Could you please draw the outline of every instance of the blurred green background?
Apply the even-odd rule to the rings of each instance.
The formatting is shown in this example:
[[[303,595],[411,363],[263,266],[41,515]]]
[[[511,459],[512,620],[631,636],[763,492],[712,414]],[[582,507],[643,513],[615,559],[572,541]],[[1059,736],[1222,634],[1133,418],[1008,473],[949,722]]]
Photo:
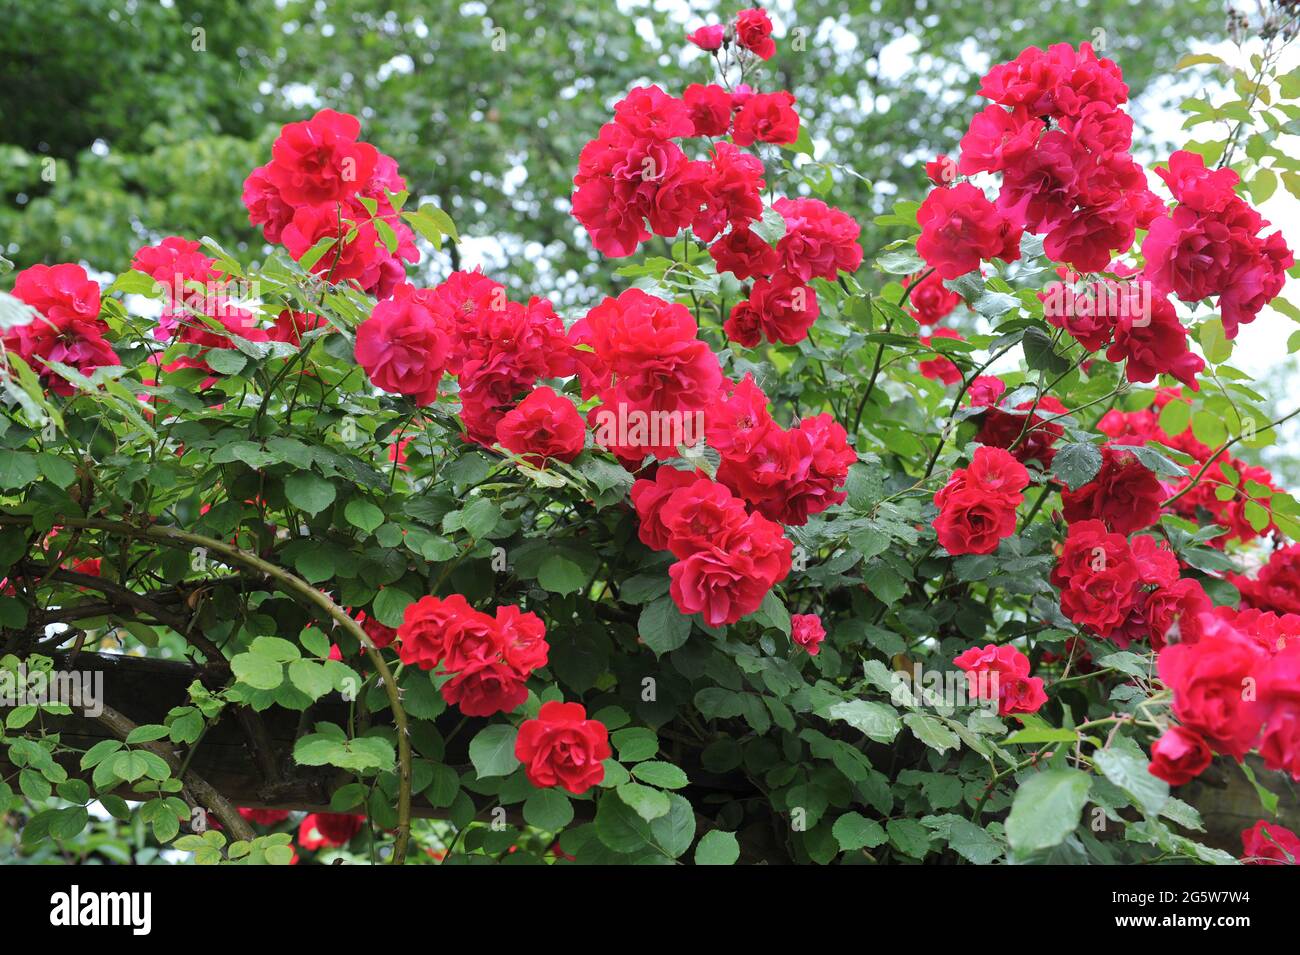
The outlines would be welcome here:
[[[740,5],[592,0],[457,2],[384,0],[134,0],[0,0],[0,251],[19,266],[75,260],[109,273],[125,268],[135,247],[165,234],[211,235],[228,248],[259,251],[240,200],[242,179],[266,159],[278,127],[327,106],[362,116],[365,137],[398,159],[414,195],[435,197],[469,237],[496,237],[480,253],[515,289],[571,301],[584,289],[607,286],[613,270],[597,261],[567,211],[578,150],[610,116],[610,105],[635,83],[655,81],[671,92],[713,79],[710,59],[682,41],[685,28],[729,18]],[[897,197],[920,198],[924,160],[955,146],[975,106],[979,73],[1031,44],[1096,40],[1120,63],[1136,97],[1196,42],[1217,39],[1224,30],[1222,6],[1206,0],[1114,0],[1038,3],[1021,0],[801,0],[768,5],[782,39],[761,85],[792,89],[832,161],[848,164],[868,181],[841,174],[829,198],[864,222],[867,253],[884,241],[868,221]],[[429,279],[447,271],[455,250],[425,261]]]

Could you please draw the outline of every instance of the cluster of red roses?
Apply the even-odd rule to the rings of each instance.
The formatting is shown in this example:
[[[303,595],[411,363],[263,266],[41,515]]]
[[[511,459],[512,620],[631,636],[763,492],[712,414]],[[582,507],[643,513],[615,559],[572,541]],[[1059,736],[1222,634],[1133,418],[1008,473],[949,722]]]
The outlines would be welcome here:
[[[1160,295],[1175,294],[1183,301],[1194,302],[1216,295],[1226,335],[1231,340],[1241,325],[1253,321],[1260,310],[1279,293],[1285,280],[1285,272],[1295,261],[1280,232],[1261,239],[1259,233],[1269,223],[1234,192],[1240,176],[1231,169],[1206,170],[1203,157],[1180,150],[1171,156],[1168,169],[1157,170],[1179,204],[1171,212],[1152,221],[1141,249],[1146,261],[1145,274]]]
[[[979,416],[980,427],[974,439],[981,444],[1006,449],[1023,464],[1034,460],[1047,470],[1055,455],[1055,444],[1064,434],[1064,427],[1052,419],[1069,413],[1067,409],[1055,396],[1044,394],[1036,401],[1030,397],[1008,408],[1005,382],[995,376],[977,376],[967,390],[967,403],[974,409],[985,409]]]
[[[1241,594],[1243,605],[1266,611],[1271,611],[1281,614],[1300,614],[1300,544],[1293,544],[1273,551],[1265,565],[1254,580],[1240,575],[1230,575],[1229,579],[1237,588]]]
[[[1083,271],[1101,271],[1109,264],[1112,251],[1130,248],[1137,228],[1144,228],[1160,210],[1159,200],[1147,189],[1144,171],[1131,159],[1132,119],[1118,109],[1129,93],[1116,63],[1097,57],[1089,43],[1076,50],[1066,42],[1044,51],[1030,46],[1012,62],[995,66],[983,79],[979,93],[992,103],[974,118],[961,143],[957,168],[964,176],[986,171],[1003,174],[996,209],[1013,224],[1012,233],[1022,229],[1045,236],[1044,249],[1048,257]]]
[[[432,290],[401,284],[391,299],[379,302],[357,331],[356,358],[374,385],[423,405],[434,403],[444,371],[457,376],[462,407],[461,416],[469,439],[490,447],[500,439],[512,450],[531,453],[537,460],[555,455],[569,461],[582,449],[582,423],[571,403],[548,390],[515,417],[501,436],[498,427],[540,378],[570,376],[574,370],[573,356],[563,325],[547,299],[533,297],[526,306],[508,299],[504,287],[477,271],[456,271]]]
[[[1182,784],[1202,772],[1210,762],[1212,751],[1239,760],[1256,748],[1269,769],[1284,771],[1300,781],[1300,616],[1221,608],[1200,615],[1195,631],[1183,633],[1178,643],[1163,647],[1156,662],[1161,681],[1173,692],[1173,711],[1179,721],[1152,748],[1151,772],[1173,784]]]
[[[653,234],[672,237],[687,228],[706,244],[718,270],[755,280],[748,297],[735,305],[724,327],[730,338],[749,348],[763,340],[793,344],[803,339],[820,312],[816,295],[808,283],[816,276],[833,281],[839,270],[854,271],[862,260],[858,226],[852,218],[816,199],[777,198],[772,207],[784,222],[784,233],[773,247],[750,227],[763,216],[764,166],[759,158],[740,149],[761,142],[788,144],[797,141],[799,122],[790,92],[756,93],[742,85],[733,90],[716,85],[692,84],[678,100],[656,86],[637,88],[615,106],[614,120],[583,148],[574,181],[573,214],[586,228],[597,250],[615,257],[628,255]],[[732,140],[712,143],[708,160],[692,160],[672,139],[728,136]]]
[[[397,630],[396,648],[401,662],[427,670],[437,669],[450,677],[440,688],[444,700],[467,716],[487,716],[515,709],[527,699],[526,679],[535,670],[546,665],[549,649],[542,620],[534,614],[510,605],[497,607],[495,618],[473,608],[462,595],[454,594],[444,598],[429,595],[409,605]]]
[[[414,233],[401,219],[389,196],[404,192],[406,185],[395,160],[359,139],[360,123],[354,116],[323,108],[311,120],[285,124],[273,146],[271,162],[253,171],[244,182],[243,199],[253,225],[261,226],[268,243],[283,244],[296,262],[325,239],[334,241],[311,266],[311,271],[333,282],[353,281],[364,291],[386,299],[405,278],[404,264],[419,262]]]
[[[1145,639],[1157,649],[1174,639],[1195,639],[1201,614],[1210,609],[1210,600],[1197,580],[1180,578],[1179,560],[1166,544],[1149,535],[1136,536],[1130,541],[1123,533],[1111,531],[1101,519],[1086,519],[1071,524],[1051,580],[1061,591],[1060,609],[1072,621],[1125,648],[1131,641]]]
[[[663,461],[678,455],[678,446],[700,436],[691,423],[715,400],[724,379],[717,356],[697,335],[697,322],[688,309],[633,288],[601,301],[570,329],[583,400],[600,399],[588,416],[593,423],[608,421],[626,423],[626,427],[597,427],[597,441],[635,471],[648,453]],[[635,422],[662,423],[662,428],[633,428]]]
[[[851,273],[859,267],[864,253],[857,241],[861,229],[850,216],[818,200],[778,198],[772,208],[782,216],[785,231],[774,249],[748,228],[735,228],[709,248],[719,271],[732,271],[739,279],[755,278],[748,297],[735,305],[723,327],[729,338],[746,347],[758,346],[761,339],[793,345],[804,339],[819,313],[815,291],[807,284],[813,277],[833,281],[840,270]]]
[[[974,647],[968,649],[954,659],[954,664],[967,673],[968,688],[975,698],[997,699],[999,715],[1005,716],[1020,713],[1034,713],[1046,703],[1047,699],[1041,678],[1029,676],[1031,665],[1027,656],[1013,646],[990,644],[982,648]]]
[[[1059,269],[1065,291],[1058,306],[1052,293],[1041,293],[1048,322],[1067,331],[1090,352],[1105,348],[1107,361],[1115,362],[1126,361],[1126,377],[1130,382],[1149,383],[1160,374],[1170,374],[1195,391],[1198,387],[1196,377],[1204,368],[1204,361],[1188,349],[1186,332],[1178,318],[1173,304],[1144,280],[1121,282],[1105,278],[1086,283],[1078,282],[1078,276]],[[1112,267],[1117,274],[1132,274],[1132,270],[1117,265]]]
[[[756,142],[794,143],[799,125],[790,93],[733,93],[719,86],[694,84],[678,100],[656,86],[635,88],[615,106],[615,115],[581,151],[572,202],[573,214],[586,228],[599,252],[615,257],[628,256],[653,234],[672,237],[689,228],[704,242],[712,242],[727,225],[742,229],[762,216],[763,162],[738,147]],[[732,141],[713,144],[708,160],[691,160],[673,139],[722,136],[731,131]]]
[[[785,578],[791,569],[792,545],[778,524],[756,512],[752,513],[726,486],[704,475],[661,466],[653,479],[639,479],[630,492],[640,521],[638,533],[642,542],[653,549],[670,551],[678,560],[669,568],[671,597],[683,614],[700,613],[709,626],[728,625],[757,610],[771,587]]]
[[[769,60],[775,53],[775,43],[771,36],[773,26],[767,12],[760,8],[751,8],[738,12],[731,27],[721,24],[705,25],[688,34],[687,40],[703,50],[715,53],[734,41],[739,47],[752,53],[761,60]]]
[[[763,515],[786,526],[803,526],[809,518],[846,499],[842,489],[856,455],[848,444],[846,431],[828,413],[802,419],[796,426],[786,429],[773,420],[768,410],[768,399],[749,374],[725,395],[720,394],[705,412],[707,443],[721,455],[716,478]]]
[[[1043,234],[1046,255],[1080,272],[1110,271],[1119,278],[1087,284],[1082,295],[1071,289],[1063,308],[1044,295],[1048,321],[1068,331],[1091,352],[1105,348],[1108,361],[1124,361],[1129,381],[1148,382],[1169,373],[1194,389],[1204,362],[1189,350],[1186,333],[1168,296],[1171,291],[1190,302],[1218,294],[1229,336],[1277,294],[1293,257],[1277,233],[1262,241],[1257,234],[1266,223],[1234,193],[1236,173],[1206,170],[1201,158],[1177,152],[1161,175],[1180,204],[1171,215],[1147,187],[1143,170],[1131,159],[1132,120],[1117,108],[1128,98],[1119,68],[1083,43],[1078,51],[1064,43],[1044,51],[1031,47],[1010,63],[997,65],[984,77],[980,93],[994,102],[972,119],[955,166],[944,156],[926,166],[935,187],[918,211],[918,251],[941,279],[955,279],[990,259],[1017,260],[1022,232]],[[1148,264],[1142,274],[1111,260],[1131,249],[1138,229],[1151,228],[1142,248]],[[996,203],[953,172],[968,176],[982,172],[1001,173],[1002,181]],[[934,359],[922,372],[951,384],[961,378],[948,359]],[[933,292],[930,315],[947,306]]]
[[[7,329],[1,340],[4,350],[18,356],[36,372],[53,392],[69,396],[74,390],[70,382],[47,366],[46,361],[58,362],[88,376],[97,367],[118,365],[118,357],[104,336],[110,329],[100,317],[101,297],[99,285],[77,264],[62,264],[54,266],[35,265],[17,274],[12,294],[40,313],[32,322]]]
[[[1267,503],[1272,493],[1279,490],[1267,468],[1239,460],[1225,450],[1218,453],[1195,438],[1190,428],[1177,436],[1170,436],[1159,425],[1158,412],[1171,401],[1188,401],[1177,388],[1157,389],[1154,407],[1133,412],[1109,411],[1097,425],[1116,444],[1139,446],[1154,442],[1187,454],[1197,462],[1190,475],[1170,482],[1159,482],[1162,491],[1157,492],[1150,479],[1139,476],[1134,468],[1129,471],[1136,484],[1125,493],[1128,497],[1141,497],[1139,508],[1147,525],[1155,521],[1159,502],[1184,490],[1205,464],[1213,459],[1198,482],[1169,505],[1173,512],[1201,524],[1210,523],[1226,527],[1225,532],[1211,542],[1221,548],[1231,541],[1247,542],[1277,529]],[[1268,526],[1257,529],[1247,517],[1248,509],[1257,504],[1269,518]],[[1112,509],[1117,513],[1123,508],[1121,504]]]
[[[1017,506],[1023,501],[1023,491],[1030,479],[1026,468],[1004,449],[982,445],[975,452],[968,467],[956,469],[946,484],[933,497],[939,512],[933,522],[939,544],[952,555],[993,553],[1001,540],[1015,534]]]

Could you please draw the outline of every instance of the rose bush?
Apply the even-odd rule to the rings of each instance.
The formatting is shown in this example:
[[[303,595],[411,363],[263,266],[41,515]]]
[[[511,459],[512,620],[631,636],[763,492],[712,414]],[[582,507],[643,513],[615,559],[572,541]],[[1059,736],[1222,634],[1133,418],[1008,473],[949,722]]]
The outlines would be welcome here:
[[[93,856],[83,832],[134,816],[202,863],[356,860],[622,863],[1296,861],[1270,772],[1300,780],[1300,504],[1261,466],[1234,457],[1273,444],[1278,424],[1230,354],[1265,305],[1300,319],[1281,294],[1293,255],[1255,208],[1281,182],[1300,193],[1294,162],[1262,130],[1300,115],[1295,75],[1276,76],[1272,46],[1232,107],[1197,102],[1191,126],[1234,120],[1230,136],[1187,143],[1148,175],[1137,160],[1121,67],[1084,44],[1031,48],[988,71],[967,135],[927,167],[934,189],[877,220],[905,234],[864,263],[858,222],[830,201],[848,169],[808,136],[792,93],[763,87],[778,46],[768,15],[754,8],[689,34],[716,74],[675,94],[652,84],[629,91],[574,161],[573,217],[627,287],[562,317],[545,297],[515,302],[492,276],[462,269],[422,287],[407,270],[458,232],[435,204],[411,202],[401,172],[351,116],[328,110],[285,126],[242,198],[268,249],[256,264],[189,236],[147,244],[105,288],[73,262],[23,270],[3,300],[6,418],[0,433],[0,612],[8,686],[76,669],[95,649],[182,662],[189,689],[168,700],[125,700],[109,678],[98,713],[59,699],[6,700],[0,809],[21,819],[23,852],[52,841]],[[1215,765],[1243,774],[1259,792],[1259,825],[1226,841],[1174,792]],[[240,733],[244,777],[210,756],[209,735]]]

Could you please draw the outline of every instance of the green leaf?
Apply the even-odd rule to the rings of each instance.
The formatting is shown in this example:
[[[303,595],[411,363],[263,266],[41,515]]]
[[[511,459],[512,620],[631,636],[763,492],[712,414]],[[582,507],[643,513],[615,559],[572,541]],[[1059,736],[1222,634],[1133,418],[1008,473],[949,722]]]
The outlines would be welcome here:
[[[957,816],[952,821],[948,831],[948,842],[951,849],[971,863],[978,865],[987,865],[1001,857],[1005,851],[1005,846],[987,830]]]
[[[685,787],[689,781],[684,771],[674,765],[660,761],[648,761],[639,763],[631,769],[631,774],[643,782],[663,788],[676,789]]]
[[[848,812],[836,819],[832,829],[833,834],[842,851],[853,851],[864,848],[872,848],[880,845],[887,841],[888,837],[885,831],[878,822],[868,819],[856,812]]]
[[[691,631],[691,620],[680,613],[670,597],[664,596],[646,605],[638,618],[638,634],[645,645],[660,656],[684,645]]]
[[[1058,375],[1066,371],[1070,366],[1071,362],[1054,351],[1052,341],[1049,335],[1036,325],[1024,329],[1023,346],[1026,363],[1030,369],[1044,371],[1053,375]]]
[[[1052,463],[1052,473],[1071,490],[1075,490],[1095,478],[1099,471],[1102,463],[1102,455],[1098,446],[1087,442],[1072,442],[1058,445]]]
[[[232,670],[239,681],[255,689],[266,690],[273,690],[279,687],[283,681],[283,669],[281,664],[273,659],[250,652],[235,655],[231,661]]]
[[[36,480],[38,469],[36,458],[30,454],[6,449],[0,451],[0,488],[7,489],[13,489],[24,488]]]
[[[383,523],[385,518],[384,513],[378,506],[361,498],[354,498],[346,505],[344,514],[349,523],[367,533],[371,533]]]
[[[1198,338],[1207,361],[1217,365],[1227,360],[1232,354],[1234,343],[1227,339],[1224,327],[1221,319],[1216,318],[1203,322],[1198,329]]]
[[[384,587],[376,596],[372,604],[375,616],[383,625],[395,628],[403,623],[405,611],[409,605],[415,602],[415,598],[404,591],[394,587]]]
[[[921,713],[913,712],[904,716],[903,721],[912,731],[917,738],[931,748],[942,754],[950,749],[958,749],[961,740],[954,732],[936,718]]]
[[[168,736],[168,728],[162,725],[153,724],[138,726],[129,733],[126,739],[127,744],[136,744],[155,741]]]
[[[562,829],[572,821],[574,812],[571,801],[565,794],[554,789],[546,789],[535,792],[526,799],[522,810],[525,821],[531,826],[551,832]]]
[[[1129,794],[1148,818],[1156,819],[1169,796],[1169,784],[1153,776],[1148,770],[1148,760],[1136,745],[1126,737],[1120,736],[1115,739],[1109,748],[1096,750],[1093,755],[1094,764],[1108,780]]]
[[[655,842],[669,857],[676,859],[685,853],[694,839],[695,831],[695,815],[691,805],[683,796],[674,793],[669,794],[670,810],[667,814],[652,821],[649,826]]]
[[[214,371],[220,374],[234,375],[243,370],[248,361],[247,357],[237,351],[228,349],[211,348],[204,353],[203,358]]]
[[[652,758],[659,750],[658,735],[652,730],[640,727],[633,727],[616,731],[611,736],[611,740],[618,754],[619,760],[624,763],[633,763]]]
[[[291,683],[314,701],[332,691],[334,684],[333,679],[324,666],[316,662],[299,659],[291,662],[288,666],[288,674]]]
[[[469,754],[477,776],[481,779],[496,776],[504,776],[514,771],[520,764],[514,752],[517,730],[514,726],[495,724],[486,727],[478,733],[470,743]]]
[[[714,829],[704,834],[696,845],[694,860],[697,865],[733,865],[739,860],[740,850],[736,836],[732,833]]]
[[[310,515],[314,515],[328,507],[334,502],[336,495],[335,487],[331,482],[310,471],[299,471],[285,480],[285,496],[291,504]]]
[[[576,563],[561,554],[551,553],[544,558],[539,568],[537,582],[548,591],[562,595],[581,591],[586,585],[588,577]]]
[[[1091,785],[1089,774],[1076,769],[1050,769],[1031,776],[1022,783],[1016,793],[1006,825],[1006,832],[1011,847],[1018,853],[1029,853],[1059,845],[1078,825]]]
[[[886,830],[891,844],[905,855],[918,859],[923,859],[931,847],[931,837],[923,825],[913,819],[893,819],[886,824]]]
[[[670,811],[670,802],[667,794],[657,789],[629,781],[618,786],[616,791],[622,800],[648,822],[665,815]]]
[[[846,722],[873,740],[883,743],[892,742],[900,730],[901,726],[897,712],[891,707],[879,702],[858,699],[839,702],[829,708],[829,719]]]
[[[767,591],[758,610],[753,613],[750,618],[765,628],[778,629],[788,637],[791,633],[791,619],[790,614],[783,601],[778,597],[774,591]]]

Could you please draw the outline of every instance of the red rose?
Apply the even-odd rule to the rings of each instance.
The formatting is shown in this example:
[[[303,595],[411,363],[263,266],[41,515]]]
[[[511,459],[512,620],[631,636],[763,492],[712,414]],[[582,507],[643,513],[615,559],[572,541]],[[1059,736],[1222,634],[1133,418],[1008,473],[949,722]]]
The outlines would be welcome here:
[[[771,276],[780,268],[781,259],[776,249],[748,228],[733,229],[710,246],[709,250],[719,272],[730,271],[739,279]]]
[[[800,120],[794,108],[795,97],[786,90],[772,93],[757,93],[747,97],[735,114],[732,125],[732,140],[736,146],[751,146],[755,141],[784,145],[793,144],[799,137]]]
[[[919,280],[915,275],[906,277],[903,281],[903,288],[911,290],[908,300],[909,312],[921,325],[934,325],[952,312],[961,301],[961,297],[947,288],[940,277],[934,272]]]
[[[1219,294],[1219,308],[1228,339],[1235,338],[1239,325],[1253,321],[1260,310],[1279,293],[1294,259],[1280,232],[1264,238],[1259,234],[1269,223],[1234,192],[1239,176],[1230,169],[1208,171],[1201,156],[1181,151],[1171,156],[1168,170],[1158,171],[1180,204],[1170,213],[1156,216],[1141,247],[1146,264],[1144,273],[1160,295],[1173,293],[1184,301],[1196,301]]]
[[[374,146],[356,140],[361,126],[354,116],[323,108],[311,120],[284,125],[272,149],[272,161],[265,169],[265,177],[278,191],[283,201],[294,206],[341,202],[351,199],[368,183],[375,171],[379,155]]]
[[[530,612],[521,612],[517,606],[507,605],[497,607],[495,619],[497,641],[502,655],[506,662],[521,674],[527,674],[546,665],[549,653],[549,645],[546,639],[544,622],[535,614]]]
[[[533,785],[542,788],[559,786],[579,796],[604,779],[603,761],[612,755],[606,727],[599,721],[587,718],[586,710],[581,704],[549,701],[541,706],[537,718],[526,720],[520,726],[515,745],[515,754],[524,767],[526,776]]]
[[[716,137],[725,135],[730,127],[732,113],[731,94],[725,89],[715,84],[690,84],[684,91],[682,98],[690,114],[694,127],[694,136]]]
[[[1160,650],[1170,642],[1195,643],[1200,637],[1200,619],[1202,615],[1211,611],[1212,607],[1209,599],[1202,587],[1197,581],[1187,578],[1179,580],[1174,585],[1157,587],[1146,597],[1143,615],[1149,627],[1149,639],[1153,649]],[[1137,564],[1142,567],[1144,562],[1140,557]]]
[[[728,337],[747,347],[752,347],[758,343],[757,334],[760,330],[769,342],[793,345],[804,339],[820,312],[815,291],[787,273],[781,272],[769,279],[758,279],[753,286],[748,300],[737,303],[724,327]]]
[[[1165,498],[1165,491],[1156,475],[1145,467],[1131,452],[1117,451],[1107,445],[1101,449],[1102,463],[1099,472],[1093,479],[1074,490],[1062,490],[1063,513],[1069,523],[1087,520],[1101,520],[1109,529],[1126,534],[1149,527],[1159,519],[1161,501]]]
[[[268,333],[271,340],[292,344],[296,346],[301,344],[303,334],[314,329],[329,327],[328,323],[322,316],[285,309],[280,312],[275,321],[273,329]]]
[[[918,212],[918,222],[922,229],[916,250],[941,279],[954,279],[978,268],[981,261],[997,258],[1010,262],[1019,259],[1019,243],[1022,229],[1000,211],[972,184],[964,182],[949,188],[937,188],[928,195]]]
[[[509,712],[526,702],[528,691],[523,677],[509,664],[499,660],[476,659],[469,662],[461,669],[457,670],[451,680],[441,686],[442,695],[447,704],[457,706],[464,716],[490,716],[500,712]]]
[[[44,368],[45,360],[56,361],[74,368],[83,375],[90,375],[97,367],[119,365],[119,358],[103,336],[110,329],[100,318],[100,287],[76,264],[62,264],[54,266],[36,265],[17,273],[12,295],[37,310],[41,315],[29,323],[11,328],[3,336],[3,347],[17,354],[46,382],[52,392],[70,396],[75,390],[72,384],[61,376]]]
[[[700,477],[690,484],[674,491],[663,504],[659,516],[668,535],[667,547],[678,559],[684,559],[694,553],[708,548],[716,541],[739,529],[748,517],[743,501],[735,497],[727,487],[707,477]]]
[[[699,48],[708,52],[714,52],[721,48],[725,39],[726,27],[720,24],[701,26],[692,33],[687,34],[686,39]]]
[[[925,163],[924,167],[927,179],[934,185],[941,187],[949,185],[956,179],[957,171],[956,165],[946,154],[939,154],[935,159]]]
[[[1290,830],[1275,823],[1270,823],[1260,820],[1251,828],[1242,832],[1243,850],[1242,861],[1248,864],[1273,865],[1296,865],[1300,860],[1300,837]]]
[[[306,816],[300,823],[297,840],[300,847],[307,850],[314,850],[324,847],[344,847],[361,831],[365,818],[359,815],[327,813],[313,813]]]
[[[982,648],[972,647],[955,658],[953,664],[966,672],[969,691],[975,699],[997,699],[999,715],[1005,716],[1017,713],[1034,713],[1047,701],[1041,677],[1030,677],[1030,660],[1013,646],[990,644]]]
[[[637,136],[661,140],[692,136],[695,132],[689,109],[686,104],[668,94],[656,85],[631,89],[626,96],[615,105],[615,121]]]
[[[397,636],[397,630],[383,624],[375,618],[368,616],[365,612],[361,611],[354,616],[357,622],[376,647],[382,649],[393,643]]]
[[[816,199],[799,199],[779,198],[772,206],[784,219],[786,231],[777,244],[785,270],[805,282],[816,276],[834,282],[838,271],[855,272],[863,259],[863,249],[858,242],[860,227],[849,215]]]
[[[1151,747],[1151,760],[1147,769],[1152,775],[1174,786],[1182,785],[1199,775],[1210,765],[1212,754],[1208,745],[1199,735],[1181,726],[1173,725]]]
[[[709,546],[672,565],[669,569],[672,599],[683,614],[700,613],[708,625],[715,627],[732,623],[757,610],[767,592],[790,572],[792,543],[781,534],[780,526],[758,514],[751,514],[743,524]]]
[[[935,358],[918,362],[918,370],[926,378],[941,381],[945,386],[955,384],[963,380],[963,375],[959,367],[950,359],[943,355],[936,355]],[[938,328],[930,335],[923,335],[919,337],[920,344],[929,347],[935,337],[952,339],[961,341],[965,338],[951,328]]]
[[[1300,641],[1293,637],[1289,641],[1283,638],[1280,647],[1268,661],[1260,678],[1259,697],[1264,719],[1264,729],[1259,749],[1267,768],[1286,772],[1300,782]],[[1259,631],[1263,629],[1256,620],[1256,641],[1267,646],[1267,639],[1259,641]],[[1244,622],[1239,615],[1238,626]],[[1274,647],[1280,641],[1273,639]]]
[[[1090,628],[1102,637],[1109,637],[1123,624],[1134,604],[1138,593],[1139,575],[1128,541],[1122,534],[1108,532],[1104,524],[1096,519],[1070,524],[1064,548],[1051,576],[1051,582],[1061,590],[1061,610],[1072,621]]]
[[[535,389],[517,406],[503,417],[497,426],[497,438],[499,443],[508,450],[521,456],[536,467],[544,467],[548,458],[570,463],[583,449],[586,434],[584,421],[570,400],[557,394],[548,387],[543,386]]]
[[[968,130],[960,142],[960,155],[957,170],[967,176],[984,171],[999,172],[1011,166],[1018,165],[1035,146],[1044,128],[1042,121],[1023,110],[1008,111],[996,105],[990,105],[972,117]],[[934,185],[948,185],[942,181]]]
[[[1189,350],[1186,330],[1179,320],[1172,304],[1163,295],[1150,299],[1149,314],[1127,311],[1116,319],[1113,342],[1106,352],[1107,360],[1114,362],[1125,361],[1127,380],[1141,383],[1153,381],[1159,374],[1170,374],[1193,390],[1198,390],[1196,377],[1204,368],[1204,360]]]
[[[1229,623],[1207,614],[1202,620],[1205,632],[1195,644],[1180,643],[1165,647],[1159,654],[1157,664],[1160,678],[1173,693],[1173,711],[1184,726],[1201,734],[1215,751],[1241,760],[1259,737],[1263,715],[1256,699],[1256,682],[1264,669],[1265,653],[1259,646]]]
[[[739,45],[751,51],[762,60],[769,60],[775,54],[775,44],[771,37],[773,25],[766,11],[760,8],[752,8],[738,12],[736,19],[736,35]]]
[[[979,447],[968,468],[955,470],[945,487],[936,493],[933,501],[940,511],[933,523],[940,544],[952,555],[994,553],[1001,539],[1015,534],[1016,509],[1023,499],[1022,492],[1028,482],[1028,471],[1007,452],[999,448]]]
[[[1286,614],[1300,614],[1300,543],[1274,550],[1254,581],[1239,576],[1233,578],[1233,582],[1241,592],[1245,603],[1258,609]]]
[[[813,657],[819,653],[820,645],[826,636],[826,632],[818,615],[814,614],[793,614],[791,618],[792,638],[793,643],[807,651]]]
[[[284,227],[292,220],[294,207],[284,199],[279,190],[267,175],[269,164],[253,170],[245,180],[243,185],[242,200],[249,213],[250,224],[262,227],[263,233],[268,242],[279,243]]]
[[[404,664],[427,670],[434,669],[457,648],[468,642],[465,635],[468,630],[476,644],[486,644],[491,628],[491,620],[476,610],[459,594],[452,594],[445,598],[429,595],[407,606],[402,623],[397,629],[397,648],[399,657]],[[469,655],[456,649],[460,660]]]
[[[719,142],[714,145],[710,159],[704,167],[707,174],[702,181],[702,207],[695,214],[691,223],[694,233],[701,241],[710,242],[729,224],[733,230],[745,229],[763,215],[762,190],[766,187],[763,164],[759,158],[727,142]]]
[[[290,815],[289,811],[240,807],[238,811],[241,817],[250,822],[260,825],[268,826],[277,824],[286,820]]]
[[[448,358],[449,344],[446,332],[435,316],[409,286],[404,286],[395,298],[377,303],[370,317],[358,327],[356,337],[356,359],[374,385],[390,392],[404,395],[420,406],[436,402],[439,384]]]
[[[653,480],[641,478],[634,482],[630,495],[639,520],[638,536],[645,545],[655,550],[668,550],[670,534],[662,519],[662,509],[675,490],[692,485],[697,479],[699,472],[688,472],[665,466],[659,468]]]

